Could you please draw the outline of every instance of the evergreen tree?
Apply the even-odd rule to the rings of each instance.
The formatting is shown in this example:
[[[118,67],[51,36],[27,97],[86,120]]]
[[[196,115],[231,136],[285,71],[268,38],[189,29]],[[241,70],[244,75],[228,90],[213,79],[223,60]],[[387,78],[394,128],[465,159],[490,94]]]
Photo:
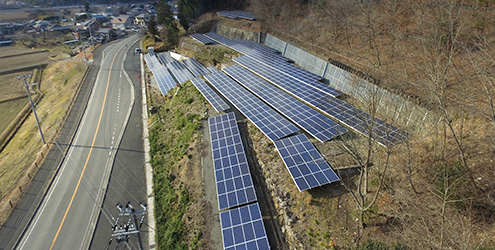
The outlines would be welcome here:
[[[157,25],[154,17],[151,17],[148,23],[148,31],[153,38],[154,39],[156,38],[154,37],[158,34]]]

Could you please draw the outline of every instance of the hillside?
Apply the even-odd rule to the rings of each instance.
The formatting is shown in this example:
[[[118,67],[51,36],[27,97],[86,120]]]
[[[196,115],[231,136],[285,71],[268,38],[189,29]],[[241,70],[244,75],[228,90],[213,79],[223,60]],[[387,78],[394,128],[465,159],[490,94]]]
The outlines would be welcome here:
[[[325,187],[321,190],[299,193],[283,185],[288,176],[282,164],[273,162],[274,149],[262,140],[253,147],[261,166],[267,169],[266,175],[276,206],[281,207],[280,217],[289,216],[288,228],[293,231],[292,246],[345,247],[355,246],[357,242],[373,245],[378,241],[390,246],[405,245],[412,249],[437,249],[450,248],[455,249],[490,248],[495,246],[494,234],[495,190],[493,159],[495,155],[495,119],[492,99],[495,89],[492,66],[494,61],[493,3],[464,1],[404,1],[373,1],[345,3],[338,1],[262,1],[252,0],[249,9],[260,18],[255,22],[231,20],[205,15],[204,19],[214,18],[220,24],[269,33],[298,46],[324,59],[333,59],[365,73],[381,87],[406,96],[412,96],[417,104],[426,107],[438,116],[437,122],[425,124],[419,131],[413,131],[408,142],[393,148],[384,148],[369,144],[364,140],[347,143],[340,141],[322,144],[319,150],[329,154],[338,151],[345,152],[337,157],[326,157],[336,167],[372,162],[374,166],[366,170],[370,176],[369,183],[364,186],[359,173],[343,174],[342,186]],[[274,166],[282,166],[279,170],[281,177],[274,173]],[[377,196],[372,206],[367,206]]]

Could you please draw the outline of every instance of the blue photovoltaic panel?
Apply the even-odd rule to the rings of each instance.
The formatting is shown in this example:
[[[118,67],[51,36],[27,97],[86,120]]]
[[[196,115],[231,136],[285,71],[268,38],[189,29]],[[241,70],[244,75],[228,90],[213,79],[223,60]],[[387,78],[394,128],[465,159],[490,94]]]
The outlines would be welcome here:
[[[170,52],[163,52],[158,54],[157,55],[158,59],[160,60],[163,65],[167,65],[167,64],[177,60],[173,59],[169,53]]]
[[[146,63],[147,64],[149,69],[151,70],[160,64],[156,56],[153,56],[149,54],[146,54],[144,57],[144,59]]]
[[[230,108],[229,105],[224,102],[217,93],[213,91],[209,85],[200,78],[195,78],[191,80],[192,82],[201,93],[208,101],[217,112],[221,112]]]
[[[262,218],[259,205],[257,202],[250,205],[244,206],[223,212],[220,213],[220,218],[223,242],[224,249],[231,250],[237,249],[254,250],[266,250],[270,248],[264,224]]]
[[[156,67],[152,70],[153,74],[162,94],[162,95],[166,96],[167,95],[169,90],[174,88],[177,87],[176,83],[172,76],[164,65],[160,65]]]
[[[193,58],[190,58],[183,61],[182,62],[189,70],[195,77],[202,76],[211,73],[208,69],[199,62]]]
[[[179,84],[183,84],[185,82],[194,78],[194,77],[187,69],[183,64],[178,61],[173,61],[175,62],[168,63],[167,66],[170,70],[174,77],[178,80]]]
[[[158,86],[162,94],[162,95],[166,96],[167,95],[169,90],[174,88],[176,87],[176,83],[172,76],[169,72],[166,67],[160,64],[156,56],[151,56],[147,53],[144,58],[155,79]]]
[[[232,79],[226,75],[219,71],[205,76],[205,77],[211,84],[214,87],[224,96],[245,116],[268,137],[272,141],[285,137],[298,131],[298,128],[283,117]]]
[[[234,79],[261,99],[277,110],[314,137],[322,142],[323,142],[334,138],[347,131],[327,117],[305,104],[295,98],[243,68],[238,65],[235,65],[224,69],[225,72]]]
[[[292,136],[281,140],[275,141],[275,145],[279,153],[290,173],[297,187],[301,191],[324,185],[338,180],[340,180],[328,163],[324,159],[322,156],[304,134]]]
[[[234,113],[232,112],[222,115],[209,118],[209,126],[211,139],[212,155],[214,166],[219,208],[221,210],[234,207],[257,200],[246,157],[239,131]]]
[[[194,33],[196,34],[192,34],[189,36],[201,43],[205,45],[211,44],[215,42],[214,41],[207,37],[202,34],[198,33]]]
[[[208,33],[204,35],[219,43],[225,46],[237,51],[242,54],[251,56],[252,57],[257,57],[268,60],[272,59],[279,61],[289,61],[289,59],[284,57],[277,53],[265,53],[261,51],[257,48],[255,48],[251,45],[252,46],[247,46],[245,42],[241,42],[238,40],[232,40],[224,37],[215,33]]]
[[[314,107],[325,114],[339,121],[340,123],[345,125],[364,136],[368,136],[371,130],[373,139],[382,145],[387,146],[392,146],[405,140],[408,136],[407,132],[403,131],[396,127],[377,118],[372,119],[368,114],[356,108],[317,89],[312,89],[307,86],[301,84],[296,80],[280,73],[273,69],[252,61],[245,57],[238,57],[233,60],[280,88]]]
[[[233,10],[235,11],[220,11],[216,13],[220,16],[221,16],[234,19],[240,18],[250,20],[252,21],[257,19],[256,18],[252,13],[245,11],[237,10]]]
[[[211,74],[212,73],[218,71],[219,71],[215,66],[211,66],[207,68]]]
[[[323,77],[298,67],[289,63],[280,61],[281,60],[275,60],[272,58],[267,57],[263,58],[253,58],[259,61],[284,73],[303,82],[314,81],[318,81],[323,79]]]
[[[294,77],[299,73],[296,71],[291,69],[283,70],[280,69],[276,66],[285,65],[289,65],[298,69],[303,70],[295,66],[284,62],[279,62],[265,58],[256,57],[255,59],[244,56],[240,56],[242,57],[235,58],[234,61],[248,68],[253,65],[256,66],[265,67],[269,66],[272,68],[266,69],[274,73],[276,76],[278,72],[279,77],[284,77],[282,78],[287,79],[287,75],[297,81],[291,80],[294,84],[302,85],[300,84],[303,83],[310,89],[315,89],[327,94],[333,97],[336,97],[342,94],[342,92],[331,87],[321,82],[313,80],[300,80],[305,79],[303,75],[298,75],[301,77]],[[290,73],[286,73],[287,70],[291,70]]]

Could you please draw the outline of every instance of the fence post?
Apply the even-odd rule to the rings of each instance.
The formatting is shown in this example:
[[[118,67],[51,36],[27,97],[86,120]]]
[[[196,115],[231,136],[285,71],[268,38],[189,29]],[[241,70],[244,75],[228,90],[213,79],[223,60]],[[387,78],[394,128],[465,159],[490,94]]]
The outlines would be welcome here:
[[[321,76],[324,77],[326,73],[328,66],[328,64],[330,63],[326,62],[325,67]]]
[[[285,44],[284,48],[282,52],[282,55],[285,56],[286,50],[288,46],[288,44],[286,41]]]

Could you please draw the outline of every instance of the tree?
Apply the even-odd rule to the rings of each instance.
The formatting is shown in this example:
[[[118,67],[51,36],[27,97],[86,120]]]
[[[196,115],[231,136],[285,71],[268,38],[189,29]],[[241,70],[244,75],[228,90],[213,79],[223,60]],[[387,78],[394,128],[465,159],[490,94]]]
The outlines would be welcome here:
[[[90,3],[88,1],[84,1],[84,8],[86,13],[88,13],[90,10]]]
[[[155,18],[153,17],[151,17],[148,23],[148,31],[153,38],[154,40],[156,36],[157,35],[158,35],[157,25],[155,21]]]

